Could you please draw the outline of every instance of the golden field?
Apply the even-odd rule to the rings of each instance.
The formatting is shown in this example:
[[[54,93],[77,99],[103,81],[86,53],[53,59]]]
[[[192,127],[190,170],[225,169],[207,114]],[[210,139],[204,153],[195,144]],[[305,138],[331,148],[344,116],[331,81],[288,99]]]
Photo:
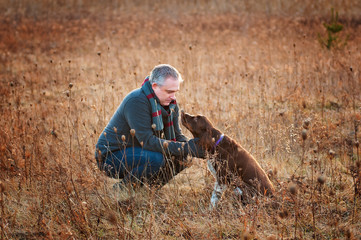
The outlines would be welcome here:
[[[0,154],[0,193],[1,239],[361,239],[361,163],[360,159],[361,117],[361,2],[356,0],[334,1],[239,1],[126,1],[106,0],[101,4],[96,1],[5,0],[0,3],[0,97],[1,101]],[[140,86],[153,67],[160,63],[172,64],[181,72],[184,80],[177,98],[180,108],[192,114],[202,114],[208,117],[216,127],[239,142],[252,153],[269,175],[276,188],[276,196],[272,199],[256,197],[244,205],[233,196],[231,189],[225,193],[217,210],[211,212],[208,208],[214,178],[208,173],[205,160],[193,158],[192,165],[159,191],[151,191],[146,188],[116,192],[111,189],[115,180],[108,178],[99,171],[94,158],[95,144],[99,135],[117,107],[128,92]],[[330,49],[321,46],[319,39],[328,37],[324,26],[330,19],[332,6],[339,14],[339,22],[344,26],[339,37],[346,44]],[[184,129],[186,136],[191,137],[190,133]]]

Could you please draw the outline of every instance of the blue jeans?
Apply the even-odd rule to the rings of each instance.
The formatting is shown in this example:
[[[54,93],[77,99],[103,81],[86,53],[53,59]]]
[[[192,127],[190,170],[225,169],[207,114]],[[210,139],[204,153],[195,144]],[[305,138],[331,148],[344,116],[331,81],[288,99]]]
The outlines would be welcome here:
[[[183,159],[180,160],[175,158],[172,160],[166,159],[162,153],[145,150],[139,147],[131,147],[122,150],[111,152],[105,157],[98,161],[98,165],[100,169],[104,170],[106,174],[110,177],[122,179],[126,183],[130,182],[133,183],[142,183],[146,182],[150,184],[164,185],[173,177],[185,168],[185,164],[182,165]]]

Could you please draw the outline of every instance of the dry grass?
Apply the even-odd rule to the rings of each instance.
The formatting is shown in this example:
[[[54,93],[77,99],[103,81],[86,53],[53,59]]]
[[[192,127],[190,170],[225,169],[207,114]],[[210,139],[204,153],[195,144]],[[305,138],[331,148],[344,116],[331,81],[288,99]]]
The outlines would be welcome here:
[[[343,34],[350,36],[345,48],[329,51],[319,46],[317,33],[325,34],[322,22],[328,19],[331,5],[325,1],[263,1],[256,3],[225,1],[198,1],[192,4],[162,1],[162,8],[155,10],[150,1],[107,1],[104,9],[95,1],[43,1],[4,1],[0,5],[1,16],[0,31],[1,118],[0,139],[0,187],[1,239],[184,239],[294,239],[356,239],[361,233],[361,195],[360,150],[359,146],[361,111],[361,56],[360,52],[361,32],[359,13],[361,9],[359,1],[335,1],[334,6],[339,10],[344,29]],[[148,190],[113,192],[111,187],[114,180],[107,178],[97,169],[93,153],[98,136],[125,95],[137,86],[157,63],[169,63],[179,69],[185,80],[178,96],[180,107],[189,112],[205,114],[220,129],[237,140],[257,158],[264,169],[269,172],[278,192],[274,199],[256,198],[244,207],[227,191],[217,211],[210,212],[208,208],[213,182],[202,159],[195,159],[192,166],[159,191],[153,192]]]

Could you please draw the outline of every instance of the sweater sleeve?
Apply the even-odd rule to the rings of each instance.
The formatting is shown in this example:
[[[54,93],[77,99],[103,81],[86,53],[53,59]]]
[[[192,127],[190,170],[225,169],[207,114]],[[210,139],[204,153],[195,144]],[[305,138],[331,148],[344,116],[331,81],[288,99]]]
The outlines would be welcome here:
[[[165,153],[175,156],[181,156],[190,154],[196,157],[204,157],[204,153],[202,149],[196,144],[196,140],[192,140],[191,142],[168,141],[155,136],[152,128],[151,109],[149,101],[145,98],[133,98],[125,104],[124,109],[124,115],[127,122],[130,128],[135,130],[135,137],[139,143],[143,143],[143,148],[147,150]],[[177,118],[176,123],[176,136],[178,136],[177,140],[186,140],[185,136],[180,136],[182,135],[179,127],[178,118],[178,114],[174,117]],[[168,142],[166,149],[164,142]]]

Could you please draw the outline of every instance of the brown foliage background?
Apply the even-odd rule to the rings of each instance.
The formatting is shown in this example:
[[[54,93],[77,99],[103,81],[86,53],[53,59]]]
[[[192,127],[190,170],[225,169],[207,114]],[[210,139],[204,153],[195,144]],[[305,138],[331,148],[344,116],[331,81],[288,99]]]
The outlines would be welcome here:
[[[59,1],[39,0],[5,1],[0,2],[0,96],[1,102],[0,155],[1,239],[73,238],[106,239],[235,239],[244,238],[355,239],[360,233],[360,207],[361,181],[359,148],[361,111],[360,99],[361,35],[360,15],[361,5],[359,1],[259,1],[252,3],[245,1],[152,1]],[[278,193],[274,199],[255,198],[245,207],[228,191],[217,211],[208,211],[209,198],[213,187],[213,178],[208,174],[204,160],[194,158],[192,166],[159,191],[153,192],[146,188],[113,193],[112,186],[114,180],[106,178],[97,168],[93,153],[98,136],[125,95],[131,90],[139,86],[153,67],[160,63],[169,63],[179,70],[185,80],[178,95],[179,106],[187,112],[205,114],[218,128],[238,141],[255,156],[270,175]],[[347,45],[330,50],[320,47],[318,34],[327,36],[322,24],[330,19],[331,6],[337,10],[344,28],[340,37],[347,38]]]

